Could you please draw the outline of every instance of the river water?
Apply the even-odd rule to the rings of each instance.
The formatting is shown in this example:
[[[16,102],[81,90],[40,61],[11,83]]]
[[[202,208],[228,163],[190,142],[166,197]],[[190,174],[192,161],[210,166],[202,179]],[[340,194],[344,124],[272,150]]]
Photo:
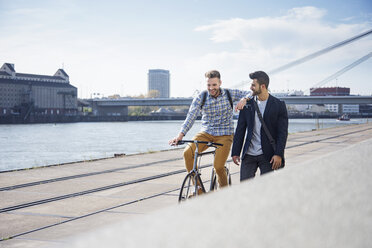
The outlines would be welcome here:
[[[168,140],[174,137],[179,131],[182,121],[147,121],[145,122],[116,122],[78,123],[44,124],[10,125],[0,125],[0,171],[4,171],[57,164],[101,158],[112,157],[116,154],[132,154],[170,149],[168,144]],[[330,119],[289,119],[289,133],[308,131],[319,128],[325,128],[353,124],[365,123],[367,119],[355,119],[343,122]],[[200,121],[196,121],[193,127],[185,138],[189,139],[200,130]]]

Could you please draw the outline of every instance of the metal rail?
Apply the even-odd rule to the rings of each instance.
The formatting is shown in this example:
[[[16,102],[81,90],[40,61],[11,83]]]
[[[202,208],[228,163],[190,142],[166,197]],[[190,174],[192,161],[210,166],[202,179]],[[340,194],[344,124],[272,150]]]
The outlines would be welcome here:
[[[186,172],[186,169],[180,169],[182,170],[171,171],[173,172],[164,173],[148,177],[136,179],[131,181],[120,183],[105,186],[88,190],[63,195],[30,202],[12,206],[3,208],[0,209],[0,213],[2,213],[16,210],[24,208],[43,204],[56,201],[75,197],[92,193],[94,193],[115,188],[122,187],[128,185],[139,183],[156,179],[168,176],[182,173]],[[205,165],[200,167],[200,168],[204,168],[212,166],[212,164],[209,164]]]
[[[66,199],[74,197],[88,194],[106,190],[121,187],[128,185],[152,180],[168,176],[185,172],[187,170],[183,169],[181,170],[177,170],[172,172],[164,173],[148,177],[136,179],[131,181],[120,183],[114,184],[93,189],[83,191],[64,195],[26,203],[12,206],[3,208],[0,209],[0,213],[3,213],[32,206],[39,205],[50,202]],[[325,138],[312,141],[305,142],[287,147],[286,149],[291,149],[297,147],[319,142],[336,138],[356,133],[365,131],[372,130],[372,128],[366,128],[366,129],[355,131],[350,132]],[[213,164],[208,164],[200,167],[203,168],[209,167]],[[228,160],[228,162],[230,161],[232,160]]]
[[[120,168],[107,170],[96,172],[86,173],[69,176],[62,177],[44,180],[36,181],[28,183],[21,184],[3,187],[0,188],[0,191],[7,191],[25,187],[36,186],[42,184],[50,183],[67,180],[79,178],[84,177],[92,176],[96,175],[110,173],[125,170],[136,168],[144,167],[156,164],[170,162],[178,160],[180,160],[183,158],[178,158],[176,159],[171,159],[158,161],[150,163],[148,163]]]
[[[181,188],[171,190],[145,197],[139,199],[124,203],[111,207],[100,210],[87,214],[76,217],[63,221],[49,225],[48,225],[28,231],[10,236],[11,237],[1,237],[0,242],[21,236],[38,231],[69,222],[73,221],[107,211],[124,206],[136,203],[140,201],[146,200],[166,194],[179,190]],[[65,198],[74,197],[72,195],[79,196],[77,195],[82,195],[81,193],[91,191],[98,190],[98,191],[107,189],[111,188],[118,187],[141,182],[155,179],[180,173],[185,172],[184,169],[168,173],[160,174],[155,176],[143,178],[119,184],[112,185],[91,190],[80,192],[73,194],[69,194],[69,197]],[[350,132],[325,138],[294,145],[288,147],[285,149],[290,149],[301,146],[332,139],[360,132],[371,130],[372,128],[366,128],[366,129],[355,131]],[[13,208],[18,209],[27,207],[26,204],[33,204],[29,206],[37,205],[48,202],[53,201],[52,198],[43,200],[24,204],[6,208],[1,209],[2,210]],[[201,166],[201,168],[204,168],[212,166],[212,163],[207,165]],[[4,212],[11,211],[10,209],[6,211],[1,211]],[[233,173],[233,175],[238,173],[239,172]],[[228,160],[229,163],[232,160]],[[40,202],[44,200],[46,202]],[[64,197],[60,199],[65,199]]]
[[[46,229],[52,227],[63,224],[69,222],[77,220],[97,214],[121,207],[140,202],[141,201],[147,200],[176,191],[180,191],[180,188],[176,188],[178,189],[174,189],[163,192],[138,199],[128,202],[117,205],[107,208],[96,211],[83,215],[71,218],[71,219],[66,220],[52,224],[37,228],[28,231],[13,235],[9,237],[3,238],[0,237],[0,242],[3,241],[11,239],[31,233]],[[238,173],[239,172],[235,172],[230,175],[234,175]],[[209,180],[204,181],[207,182],[211,180]]]

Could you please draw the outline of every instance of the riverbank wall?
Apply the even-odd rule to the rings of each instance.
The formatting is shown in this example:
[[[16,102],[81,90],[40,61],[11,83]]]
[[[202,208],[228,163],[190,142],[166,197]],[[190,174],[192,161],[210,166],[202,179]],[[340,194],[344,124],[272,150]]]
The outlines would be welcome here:
[[[5,116],[0,116],[0,124],[26,124],[49,123],[63,123],[86,122],[117,122],[140,121],[161,121],[180,120],[184,120],[186,117],[186,115],[155,115],[133,116],[104,116],[82,115],[67,116],[65,115],[32,115],[25,119],[21,116],[17,115],[9,115]],[[339,115],[329,114],[289,114],[289,119],[336,119]],[[352,118],[372,118],[372,114],[370,115],[352,114],[354,115],[348,115]]]

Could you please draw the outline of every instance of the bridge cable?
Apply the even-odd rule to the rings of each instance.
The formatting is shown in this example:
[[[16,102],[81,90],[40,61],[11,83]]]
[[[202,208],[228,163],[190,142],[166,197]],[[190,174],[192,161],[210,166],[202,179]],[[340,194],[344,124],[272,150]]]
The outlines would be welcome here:
[[[272,75],[281,72],[290,68],[297,65],[301,64],[319,56],[331,51],[337,48],[341,47],[371,34],[372,34],[372,29],[370,30],[358,35],[343,41],[335,44],[331,46],[316,52],[294,61],[279,67],[270,71],[269,72],[268,74]]]
[[[279,67],[269,71],[268,72],[269,75],[273,75],[281,72],[288,69],[303,63],[322,55],[331,51],[337,48],[339,48],[353,42],[371,34],[372,34],[372,29],[355,36],[340,42],[328,47],[308,55],[304,57],[291,62]],[[234,86],[234,88],[238,88],[242,86],[247,84],[247,81],[242,81],[242,82]]]
[[[336,78],[346,72],[350,70],[356,66],[372,57],[372,52],[369,53],[351,64],[347,66],[330,76],[324,79],[316,84],[312,87],[310,89],[310,93],[311,93],[323,85]]]

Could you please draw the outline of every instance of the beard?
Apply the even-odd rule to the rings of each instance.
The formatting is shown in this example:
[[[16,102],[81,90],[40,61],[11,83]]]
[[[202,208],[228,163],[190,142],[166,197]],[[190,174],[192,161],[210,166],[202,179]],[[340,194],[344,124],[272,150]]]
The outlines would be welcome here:
[[[252,96],[255,96],[261,94],[262,90],[261,92],[261,89],[259,89],[255,91],[252,90]]]

